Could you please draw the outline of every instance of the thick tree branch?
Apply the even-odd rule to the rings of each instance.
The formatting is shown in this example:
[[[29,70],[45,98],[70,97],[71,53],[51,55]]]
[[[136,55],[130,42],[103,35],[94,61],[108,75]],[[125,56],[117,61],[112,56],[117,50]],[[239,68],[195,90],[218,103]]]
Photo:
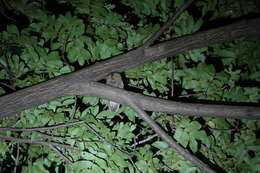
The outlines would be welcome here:
[[[124,98],[126,96],[138,103],[139,107],[144,110],[148,111],[163,112],[171,114],[177,114],[191,116],[199,116],[220,117],[230,118],[247,119],[251,119],[260,120],[260,107],[248,106],[242,106],[220,105],[204,104],[188,103],[184,103],[166,100],[161,99],[142,95],[137,93],[126,91],[122,89],[115,88],[102,84],[95,82],[87,83],[81,83],[77,88],[75,85],[75,91],[77,95],[81,95],[97,97],[102,98],[120,103],[124,105],[128,105]]]
[[[140,48],[99,63],[97,63],[89,67],[73,73],[55,78],[46,82],[41,83],[37,85],[23,89],[19,91],[0,97],[0,117],[4,117],[9,115],[13,115],[21,111],[47,102],[60,97],[70,95],[76,95],[75,90],[75,83],[79,83],[83,80],[94,81],[98,81],[116,69],[119,72],[139,66],[141,66],[150,63],[168,56],[172,56],[193,49],[205,47],[215,43],[221,43],[234,40],[243,37],[256,36],[260,36],[260,18],[254,19],[240,22],[226,26],[181,37],[177,38],[173,40],[158,44],[144,50]]]

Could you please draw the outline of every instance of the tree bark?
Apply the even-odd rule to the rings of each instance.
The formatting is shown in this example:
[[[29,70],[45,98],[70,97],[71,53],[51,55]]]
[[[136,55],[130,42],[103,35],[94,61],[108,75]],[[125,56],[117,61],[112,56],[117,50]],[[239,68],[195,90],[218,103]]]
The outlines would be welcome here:
[[[10,116],[20,112],[21,111],[47,102],[63,96],[73,95],[77,95],[75,91],[75,84],[80,84],[81,81],[97,81],[103,78],[116,69],[117,72],[121,72],[135,67],[144,65],[166,57],[175,55],[186,51],[204,47],[217,43],[221,43],[231,41],[243,37],[260,36],[260,18],[247,20],[239,22],[230,25],[196,33],[177,38],[172,40],[161,43],[143,50],[143,49],[138,48],[127,53],[123,54],[102,62],[99,62],[91,66],[67,75],[60,76],[51,80],[29,87],[7,95],[0,97],[0,117]]]

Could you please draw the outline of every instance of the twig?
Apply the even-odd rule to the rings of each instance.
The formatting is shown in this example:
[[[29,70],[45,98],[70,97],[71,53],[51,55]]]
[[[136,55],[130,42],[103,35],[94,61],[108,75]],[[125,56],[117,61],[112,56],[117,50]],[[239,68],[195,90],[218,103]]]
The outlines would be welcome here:
[[[15,132],[20,131],[26,132],[37,131],[43,131],[56,129],[70,126],[82,124],[86,121],[82,120],[80,121],[69,123],[61,124],[47,127],[43,127],[29,128],[18,128],[4,127],[0,127],[0,130],[17,131]]]
[[[11,119],[9,123],[7,124],[6,125],[10,127],[11,126],[15,125],[19,119],[20,117],[20,113],[18,114],[19,113],[15,114],[12,118],[13,118],[15,119]]]
[[[75,101],[73,107],[73,112],[71,116],[70,115],[70,119],[71,121],[74,117],[77,111],[77,96],[75,96]]]
[[[173,98],[174,92],[174,80],[175,74],[174,76],[175,70],[175,64],[172,56],[171,58],[171,70],[172,74],[171,79],[171,95]]]
[[[131,147],[135,147],[136,146],[147,142],[158,136],[159,135],[155,134],[154,135],[147,137],[149,138],[143,139],[145,140],[138,141],[131,145]]]
[[[15,166],[13,172],[14,173],[18,172],[17,171],[17,167],[19,163],[19,157],[20,151],[19,142],[17,145],[17,151],[16,155]]]
[[[87,123],[84,124],[88,127],[89,130],[90,128],[90,132],[91,131],[97,136],[104,141],[105,141],[110,144],[110,142],[106,141],[104,137],[103,137],[91,126]],[[111,143],[111,145],[115,145],[113,144]]]
[[[169,167],[167,164],[163,163],[162,163],[164,166],[172,172],[176,171],[175,170]]]
[[[170,27],[173,23],[181,14],[194,0],[190,0],[186,2],[183,6],[178,9],[176,14],[171,18],[160,28],[158,32],[157,32],[144,43],[142,47],[145,48],[147,48],[153,44],[155,40],[157,40],[162,33]]]
[[[139,169],[134,162],[131,157],[131,156],[128,155],[128,159],[129,159],[131,163],[134,167],[138,173],[141,173]]]
[[[0,82],[0,86],[1,85],[5,86],[14,91],[16,90],[15,87],[9,85],[2,82]]]
[[[69,145],[63,144],[52,142],[47,142],[38,140],[34,140],[22,138],[19,138],[6,136],[2,134],[0,134],[0,138],[10,141],[12,141],[20,143],[27,143],[37,145],[42,145],[47,146],[52,145],[54,146],[68,149],[77,150],[79,151],[80,149],[78,147],[74,147]]]
[[[246,128],[237,128],[225,129],[213,128],[208,126],[208,128],[212,130],[223,131],[237,131],[246,130]]]
[[[88,124],[86,123],[84,124],[97,136],[102,140],[116,149],[123,153],[128,155],[129,156],[127,152],[126,154],[126,152],[122,150],[118,147],[112,143],[108,141],[102,136],[92,127]]]
[[[193,97],[191,96],[195,97],[205,95],[206,96],[210,94],[216,94],[222,91],[228,87],[226,85],[220,88],[217,88],[212,91],[209,91],[207,94],[207,91],[201,92],[200,93],[188,94],[180,96],[179,97],[179,98],[188,97]]]
[[[58,155],[66,161],[66,162],[71,164],[72,162],[67,156],[60,152],[57,148],[52,145],[49,145],[49,146],[56,154],[57,152],[57,156]]]
[[[88,143],[93,142],[102,142],[99,140],[84,140],[77,138],[70,137],[66,136],[55,136],[39,132],[37,133],[40,134],[43,138],[44,139],[50,139],[51,138],[56,139],[60,139],[64,140],[65,139],[69,139],[74,140],[78,142],[90,142]]]
[[[128,100],[129,106],[131,106],[139,115],[139,117],[149,124],[149,125],[158,135],[159,136],[172,148],[176,150],[178,153],[202,170],[203,172],[208,173],[215,173],[215,171],[210,168],[200,160],[188,152],[188,150],[187,150],[181,146],[168,135],[160,126],[156,124],[156,122],[149,117],[146,112],[139,108],[140,107],[126,96],[126,98],[124,99]]]

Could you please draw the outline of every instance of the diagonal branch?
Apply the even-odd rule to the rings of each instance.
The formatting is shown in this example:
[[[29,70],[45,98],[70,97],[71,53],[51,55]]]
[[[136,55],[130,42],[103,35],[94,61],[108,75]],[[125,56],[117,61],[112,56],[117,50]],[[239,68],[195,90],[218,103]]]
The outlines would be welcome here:
[[[156,41],[163,32],[165,32],[182,13],[194,0],[190,0],[186,2],[183,6],[178,9],[176,14],[171,18],[160,28],[158,32],[157,32],[141,46],[144,48],[147,48],[155,42],[153,41]]]
[[[151,128],[155,131],[157,135],[161,137],[170,147],[174,149],[180,154],[187,160],[188,160],[202,170],[203,172],[208,173],[215,173],[215,171],[210,168],[205,164],[197,158],[188,152],[188,150],[187,150],[181,146],[175,141],[152,119],[148,116],[146,112],[139,108],[138,103],[133,102],[136,100],[133,100],[130,98],[126,96],[125,99],[128,103],[130,107],[134,109],[138,114],[141,119],[148,123]]]
[[[56,154],[62,158],[62,159],[66,161],[66,163],[71,163],[69,164],[73,163],[66,155],[61,152],[55,147],[53,145],[49,145],[50,148],[56,153],[58,153]]]
[[[145,49],[137,49],[102,62],[98,63],[86,68],[70,74],[61,76],[48,81],[18,91],[4,96],[0,97],[0,118],[3,117],[13,115],[21,111],[47,102],[63,96],[73,95],[77,95],[75,90],[77,89],[74,84],[79,84],[82,80],[93,81],[97,81],[103,78],[116,69],[119,72],[156,61],[166,57],[175,55],[193,49],[205,47],[215,43],[221,43],[231,41],[243,37],[256,36],[260,36],[260,18],[247,20],[236,23],[226,26],[204,31],[170,40]]]

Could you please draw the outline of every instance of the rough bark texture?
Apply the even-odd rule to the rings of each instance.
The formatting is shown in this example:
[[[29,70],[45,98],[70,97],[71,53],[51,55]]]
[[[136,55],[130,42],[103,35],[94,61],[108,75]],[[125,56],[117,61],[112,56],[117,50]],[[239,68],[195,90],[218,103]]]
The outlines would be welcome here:
[[[110,73],[116,71],[121,72],[135,67],[144,65],[169,56],[172,56],[193,49],[205,47],[215,43],[221,43],[231,41],[243,37],[256,36],[260,36],[260,18],[257,19],[247,20],[226,26],[185,36],[161,43],[144,50],[139,48],[122,55],[120,55],[105,61],[97,63],[91,66],[76,72],[58,77],[48,81],[21,90],[11,94],[0,97],[0,117],[9,116],[24,110],[63,96],[70,95],[77,95],[77,83],[79,84],[83,81],[97,81],[103,78]]]
[[[171,114],[179,114],[189,116],[196,116],[219,117],[233,118],[244,119],[260,119],[260,107],[240,106],[223,105],[207,104],[184,103],[166,100],[156,98],[142,95],[140,94],[127,91],[115,88],[110,87],[106,85],[95,82],[89,83],[81,83],[76,91],[78,95],[93,96],[110,100],[120,103],[129,107],[128,103],[135,100],[135,104],[139,106],[142,110],[159,112],[163,112]]]

